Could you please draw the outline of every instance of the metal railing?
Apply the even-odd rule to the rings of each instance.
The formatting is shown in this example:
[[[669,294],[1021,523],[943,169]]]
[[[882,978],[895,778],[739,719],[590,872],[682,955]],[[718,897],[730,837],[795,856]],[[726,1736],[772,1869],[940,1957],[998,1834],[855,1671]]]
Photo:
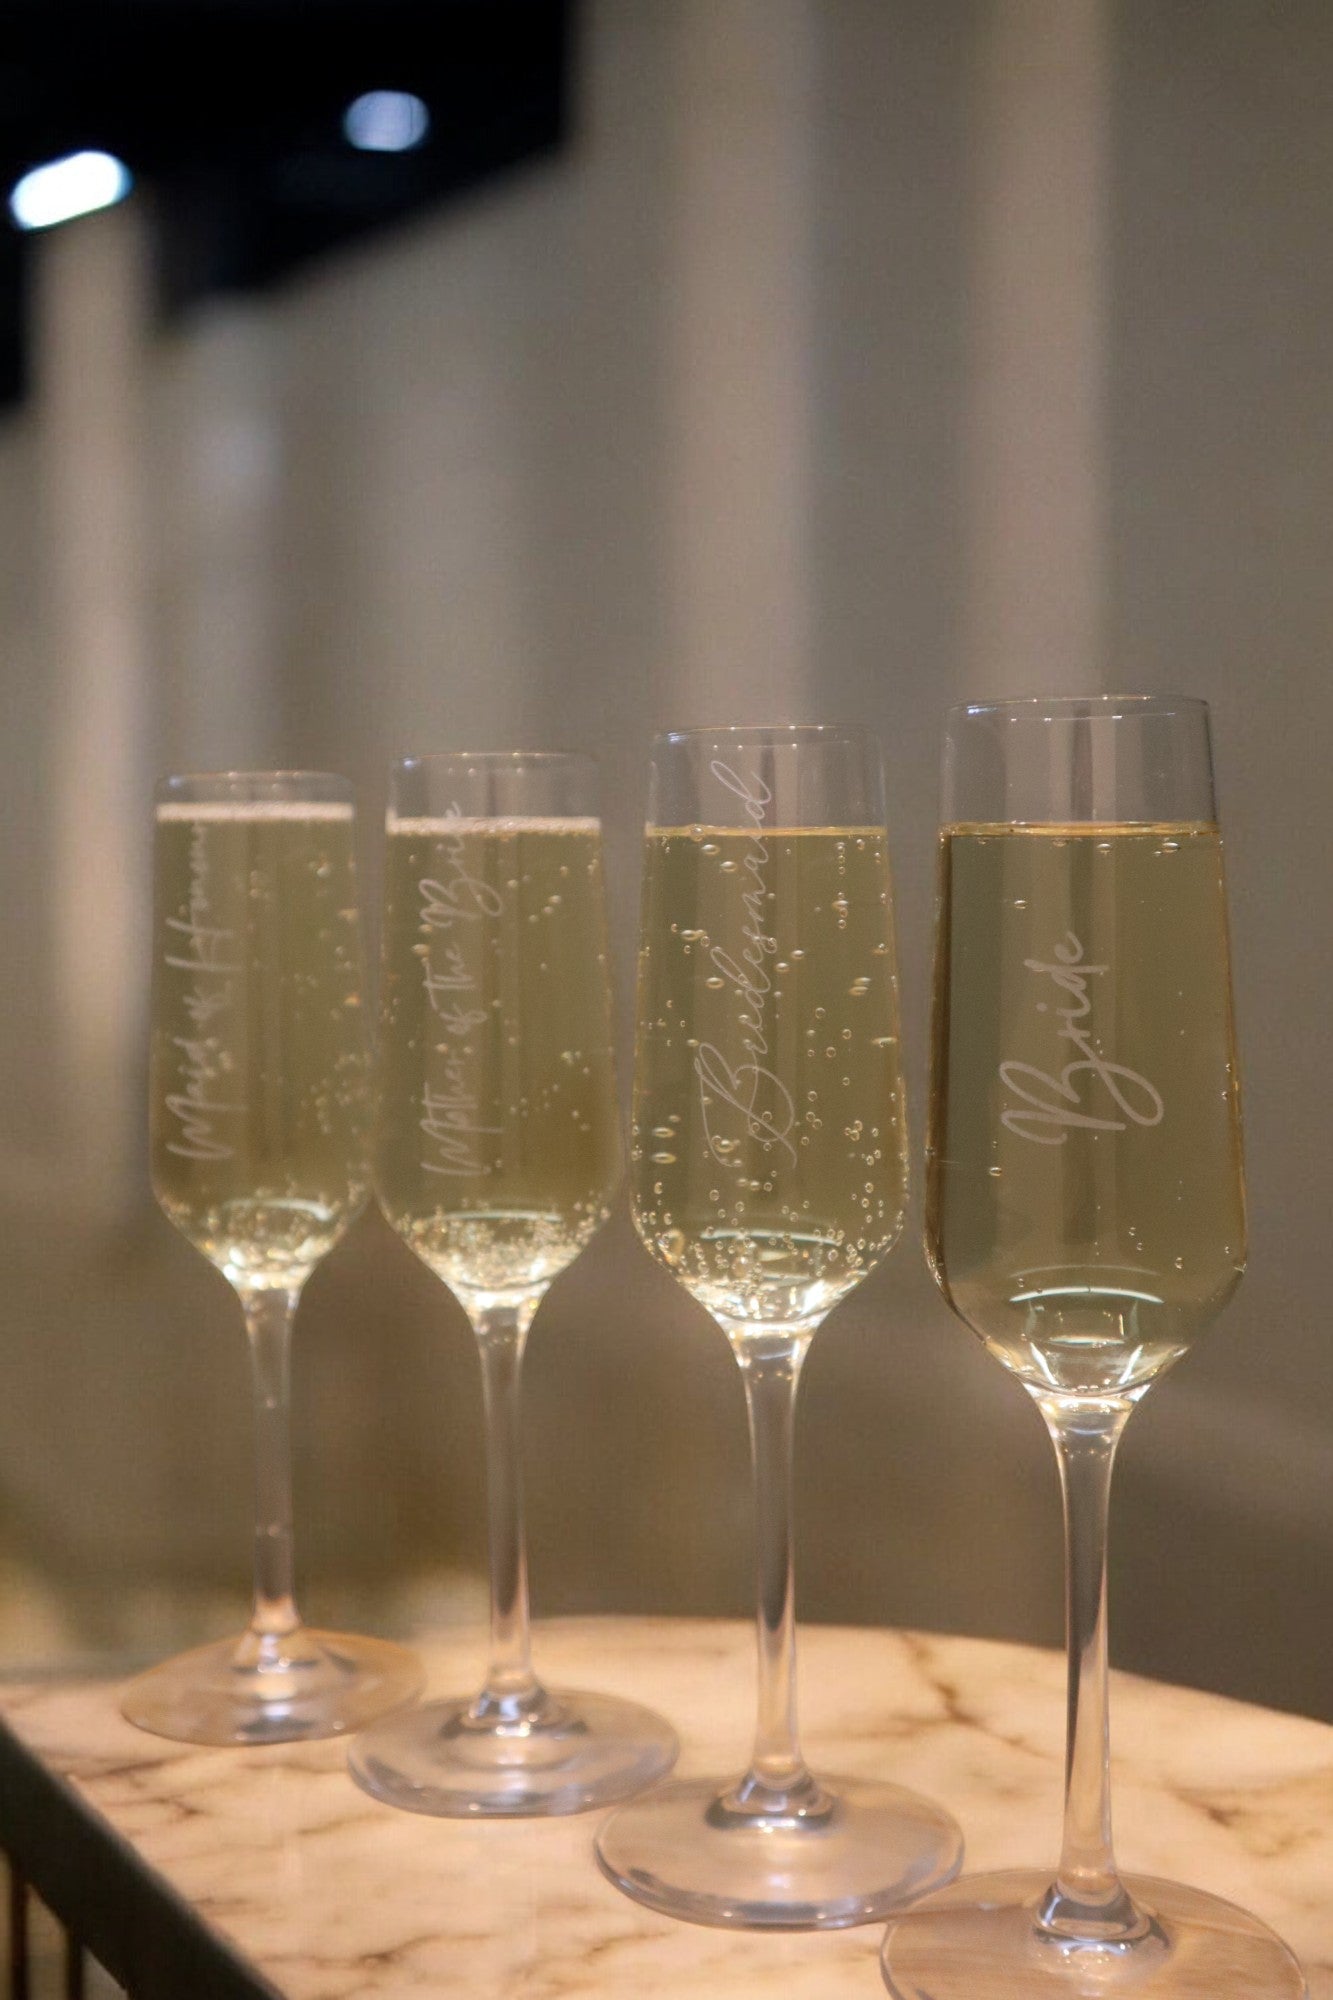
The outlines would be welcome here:
[[[129,2000],[127,1995],[75,1936],[68,1932],[10,1860],[3,1862],[6,1879],[4,1901],[7,1978],[4,2000]]]

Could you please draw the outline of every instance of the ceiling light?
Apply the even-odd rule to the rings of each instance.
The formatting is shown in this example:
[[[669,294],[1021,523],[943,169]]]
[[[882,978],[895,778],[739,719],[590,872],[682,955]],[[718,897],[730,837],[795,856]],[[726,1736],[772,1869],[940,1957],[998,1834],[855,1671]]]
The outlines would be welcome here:
[[[42,165],[26,173],[15,185],[8,200],[12,219],[23,229],[42,229],[115,204],[128,194],[133,184],[129,169],[115,157],[100,151],[84,150]]]
[[[349,107],[343,117],[343,133],[353,146],[361,150],[392,153],[410,150],[420,145],[429,131],[430,119],[427,105],[418,97],[406,92],[379,90],[361,95]]]

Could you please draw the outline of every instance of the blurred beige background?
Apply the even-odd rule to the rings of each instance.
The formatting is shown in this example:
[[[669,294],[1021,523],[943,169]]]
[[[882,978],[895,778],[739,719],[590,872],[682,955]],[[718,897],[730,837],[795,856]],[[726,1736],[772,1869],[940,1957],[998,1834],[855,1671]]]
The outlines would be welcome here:
[[[917,1141],[921,1132],[938,714],[953,699],[1038,690],[1175,689],[1211,699],[1230,851],[1253,1207],[1252,1272],[1210,1340],[1154,1392],[1128,1433],[1113,1520],[1113,1655],[1122,1665],[1333,1718],[1333,1378],[1327,1306],[1330,1038],[1328,766],[1333,710],[1333,10],[1322,0],[1151,7],[1136,0],[593,0],[582,10],[576,138],[559,158],[323,267],[267,301],[217,304],[168,337],[148,329],[145,213],[132,202],[42,243],[36,392],[0,425],[0,782],[5,800],[0,1068],[0,1656],[28,1661],[159,1650],[239,1621],[249,1580],[249,1390],[239,1312],[225,1285],[158,1217],[146,1187],[142,1112],[150,785],[160,770],[291,764],[347,770],[362,790],[369,917],[385,763],[400,749],[591,746],[603,756],[626,1068],[645,739],[654,727],[706,721],[853,718],[880,732],[888,754]],[[1058,1640],[1061,1618],[1057,1479],[1036,1413],[934,1296],[914,1232],[817,1338],[798,1430],[802,1615]],[[722,1337],[641,1253],[623,1214],[551,1292],[529,1346],[527,1460],[534,1607],[749,1611],[750,1503],[741,1382]],[[372,1215],[313,1278],[297,1341],[298,1559],[310,1614],[400,1631],[478,1610],[484,1505],[477,1368],[462,1313]]]

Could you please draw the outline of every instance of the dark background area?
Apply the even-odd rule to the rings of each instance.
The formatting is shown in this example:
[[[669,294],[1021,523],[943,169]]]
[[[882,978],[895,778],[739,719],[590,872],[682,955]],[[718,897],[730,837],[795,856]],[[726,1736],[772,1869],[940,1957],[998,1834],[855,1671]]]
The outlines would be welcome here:
[[[106,150],[124,162],[155,206],[158,305],[167,319],[216,292],[271,286],[319,256],[473,189],[484,179],[557,147],[568,126],[573,25],[569,0],[189,0],[12,0],[0,36],[0,184],[5,194],[32,167],[82,149]],[[403,152],[358,151],[343,134],[343,113],[358,96],[373,89],[410,92],[427,104],[431,125],[421,143]],[[0,237],[0,400],[13,400],[26,387],[26,237],[7,216]]]

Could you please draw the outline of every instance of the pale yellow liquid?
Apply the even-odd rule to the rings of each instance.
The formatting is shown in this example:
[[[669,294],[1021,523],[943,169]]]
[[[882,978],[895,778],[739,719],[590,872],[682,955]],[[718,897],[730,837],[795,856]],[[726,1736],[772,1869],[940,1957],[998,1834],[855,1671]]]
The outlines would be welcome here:
[[[353,868],[353,823],[351,806],[292,804],[159,806],[156,824],[156,908],[150,1082],[152,1168],[155,1192],[170,1220],[240,1288],[295,1288],[332,1247],[368,1194],[369,1067],[360,994],[360,954]]]
[[[750,831],[731,828],[649,829],[646,840],[632,1163],[634,1219],[647,1248],[731,1331],[820,1318],[887,1254],[901,1230],[906,1178],[904,1120],[886,838],[874,828]]]
[[[1035,1389],[1097,1395],[1140,1386],[1174,1360],[1219,1311],[1239,1280],[1245,1260],[1245,1214],[1221,844],[1213,825],[956,827],[943,836],[927,1206],[927,1251],[944,1296],[995,1355]]]
[[[621,1165],[612,1047],[600,827],[593,819],[391,819],[388,826],[381,1028],[381,1118],[376,1191],[388,1219],[423,1260],[460,1293],[518,1298],[540,1290],[578,1255],[609,1212]]]

